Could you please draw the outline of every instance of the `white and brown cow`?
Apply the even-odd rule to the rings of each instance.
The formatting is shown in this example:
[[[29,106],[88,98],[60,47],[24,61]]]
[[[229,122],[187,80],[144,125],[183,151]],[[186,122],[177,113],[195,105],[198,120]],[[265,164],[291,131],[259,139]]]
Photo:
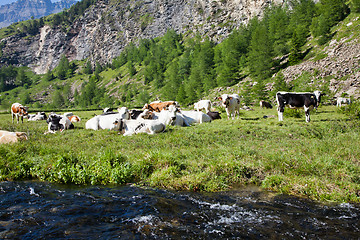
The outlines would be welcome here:
[[[239,116],[240,104],[240,98],[238,94],[223,94],[222,96],[217,99],[221,100],[223,108],[224,106],[228,117],[228,119],[232,116],[233,120],[235,117],[237,112]]]
[[[157,112],[161,112],[161,110],[166,109],[171,105],[178,106],[178,103],[175,101],[167,101],[165,102],[153,102],[149,104],[145,104],[142,110],[148,109],[148,110]]]
[[[26,133],[24,132],[11,132],[3,130],[0,130],[0,144],[14,143],[20,141],[24,140],[28,140],[28,137]]]
[[[23,117],[27,117],[28,116],[27,107],[25,107],[19,103],[13,103],[11,107],[12,122],[14,123],[14,119],[16,116],[17,120],[17,123],[19,123],[19,117],[23,123]]]
[[[306,118],[306,122],[310,122],[310,112],[313,108],[317,108],[321,100],[321,95],[322,95],[320,91],[314,91],[313,93],[307,92],[277,92],[276,97],[276,98],[278,105],[278,113],[279,121],[283,121],[283,114],[285,106],[287,106],[292,109],[299,109],[304,108]]]

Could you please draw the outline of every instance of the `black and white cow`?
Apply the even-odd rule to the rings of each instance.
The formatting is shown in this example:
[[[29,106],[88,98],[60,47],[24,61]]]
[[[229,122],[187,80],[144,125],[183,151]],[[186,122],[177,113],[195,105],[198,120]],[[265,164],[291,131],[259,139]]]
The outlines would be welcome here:
[[[279,121],[283,121],[283,114],[285,106],[287,106],[292,109],[295,109],[304,108],[305,113],[306,117],[306,122],[310,122],[310,112],[313,108],[317,108],[321,100],[321,95],[322,95],[320,91],[314,91],[313,93],[307,92],[303,93],[299,92],[277,92],[276,97],[276,98],[278,105],[278,113]]]

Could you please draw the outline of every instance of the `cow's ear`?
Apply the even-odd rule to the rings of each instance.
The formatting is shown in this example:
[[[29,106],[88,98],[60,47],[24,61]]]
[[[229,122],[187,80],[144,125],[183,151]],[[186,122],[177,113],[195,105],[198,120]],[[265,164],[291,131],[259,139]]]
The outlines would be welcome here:
[[[218,97],[218,100],[222,100],[222,97]]]
[[[233,99],[233,97],[229,97],[229,99]]]

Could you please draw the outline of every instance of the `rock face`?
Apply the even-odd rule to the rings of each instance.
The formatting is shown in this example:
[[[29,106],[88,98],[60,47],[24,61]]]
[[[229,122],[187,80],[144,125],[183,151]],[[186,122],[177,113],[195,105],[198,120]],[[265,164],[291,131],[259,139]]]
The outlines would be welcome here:
[[[335,40],[331,41],[327,47],[325,48],[323,53],[325,57],[319,60],[315,61],[311,59],[298,65],[288,67],[282,71],[286,82],[290,82],[305,72],[314,73],[312,78],[323,79],[324,85],[330,82],[329,86],[329,90],[334,93],[334,97],[340,97],[344,92],[357,99],[360,98],[360,71],[359,73],[360,65],[360,46],[359,39],[353,39],[351,40],[344,38],[339,41]]]
[[[51,14],[60,12],[70,7],[78,1],[74,0],[63,0],[59,2],[53,3],[49,0],[19,0],[13,3],[0,6],[0,28],[8,26],[13,23],[17,22],[31,19],[32,16],[36,19]]]
[[[55,68],[63,54],[71,61],[89,58],[94,66],[96,61],[103,64],[111,61],[114,57],[118,56],[124,47],[131,41],[136,42],[140,39],[147,38],[153,38],[164,35],[168,29],[173,29],[179,33],[190,35],[198,33],[204,36],[208,36],[213,40],[219,42],[229,34],[231,30],[246,22],[253,17],[261,14],[265,7],[272,3],[283,4],[284,0],[174,0],[170,1],[166,0],[99,0],[93,5],[65,31],[61,27],[53,29],[48,26],[44,26],[38,35],[32,37],[15,35],[2,40],[2,56],[0,60],[0,64],[12,64],[29,66],[37,73],[44,73],[48,70]]]

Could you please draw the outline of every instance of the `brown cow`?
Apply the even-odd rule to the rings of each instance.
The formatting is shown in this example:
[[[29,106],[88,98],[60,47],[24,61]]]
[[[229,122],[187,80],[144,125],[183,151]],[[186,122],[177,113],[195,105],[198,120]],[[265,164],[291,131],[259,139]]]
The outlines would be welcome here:
[[[142,110],[149,109],[151,111],[161,112],[161,110],[166,109],[171,105],[177,106],[178,105],[176,101],[168,101],[164,102],[154,102],[149,104],[145,104]]]
[[[13,103],[11,107],[12,121],[14,124],[14,118],[16,115],[17,121],[18,124],[19,122],[19,118],[20,116],[22,123],[23,121],[23,117],[27,117],[28,116],[27,107],[22,106],[20,103]]]
[[[23,140],[28,140],[28,137],[26,133],[24,132],[11,132],[3,130],[0,130],[0,144],[9,143],[14,143]]]

